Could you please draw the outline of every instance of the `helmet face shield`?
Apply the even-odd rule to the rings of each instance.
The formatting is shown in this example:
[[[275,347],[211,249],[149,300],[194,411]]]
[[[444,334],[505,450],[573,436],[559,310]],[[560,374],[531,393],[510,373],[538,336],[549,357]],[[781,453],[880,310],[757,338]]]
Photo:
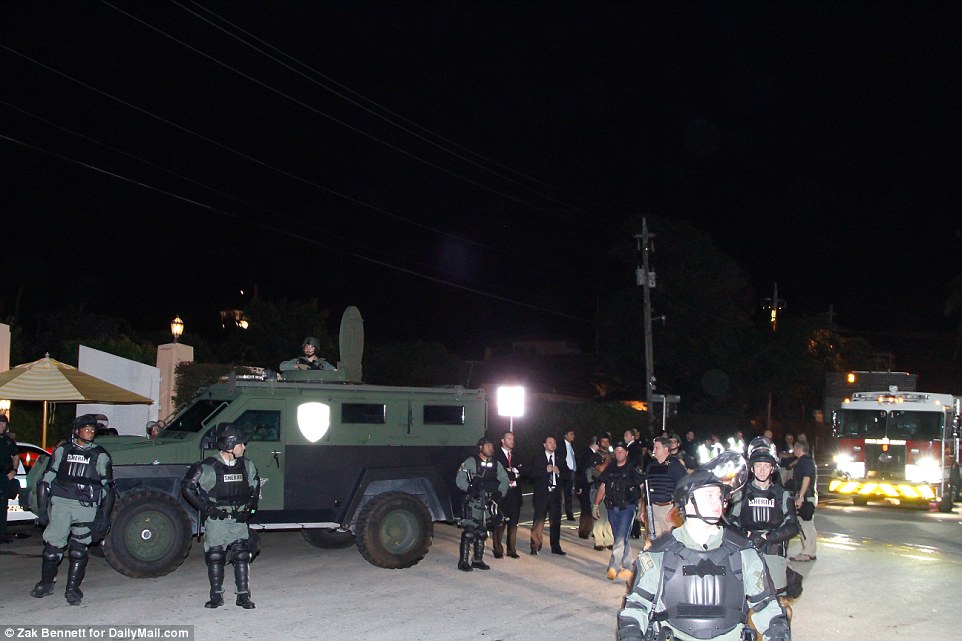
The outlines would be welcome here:
[[[71,429],[73,437],[87,443],[93,442],[93,438],[89,438],[80,435],[83,428],[92,428],[95,437],[97,430],[103,428],[104,424],[99,421],[100,415],[90,414],[85,414],[75,418],[71,425]]]
[[[771,463],[775,467],[778,463],[777,450],[774,444],[768,439],[764,437],[758,437],[751,442],[748,449],[748,463],[751,467],[754,463],[761,462],[766,462]]]
[[[727,450],[706,464],[715,478],[719,479],[720,484],[728,488],[724,491],[727,497],[742,488],[747,480],[747,466],[744,458],[739,452],[732,450]]]
[[[747,480],[748,472],[744,457],[738,451],[728,450],[700,466],[691,474],[681,479],[676,487],[673,497],[676,504],[688,518],[697,518],[716,526],[723,518],[723,515],[715,516],[708,514],[703,514],[694,495],[695,491],[705,486],[716,486],[720,488],[723,508],[729,497],[743,486]]]
[[[245,444],[249,441],[249,436],[245,430],[236,426],[231,423],[220,423],[215,430],[214,435],[217,449],[221,451],[231,452],[237,444]]]

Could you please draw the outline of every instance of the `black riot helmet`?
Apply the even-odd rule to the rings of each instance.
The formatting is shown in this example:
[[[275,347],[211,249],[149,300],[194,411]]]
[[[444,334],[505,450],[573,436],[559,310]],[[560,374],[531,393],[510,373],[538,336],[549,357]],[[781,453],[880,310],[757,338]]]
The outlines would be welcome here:
[[[250,438],[246,431],[230,423],[224,422],[219,424],[212,435],[214,437],[216,446],[218,450],[228,452],[232,451],[237,444],[246,444]]]
[[[80,429],[84,427],[93,427],[95,430],[95,436],[98,429],[102,429],[106,426],[98,420],[101,415],[91,414],[84,414],[74,419],[71,424],[71,431],[73,438],[78,439],[87,443],[91,443],[94,439],[87,439],[80,436]]]
[[[709,519],[701,515],[697,503],[692,498],[695,491],[705,486],[717,486],[721,489],[723,502],[727,501],[733,493],[742,487],[747,479],[747,467],[744,457],[738,452],[734,450],[726,450],[713,459],[695,469],[695,471],[679,480],[673,494],[673,501],[687,518],[699,518],[713,524],[717,524],[719,519]],[[685,514],[685,508],[690,500],[694,504],[695,514]]]
[[[748,463],[749,467],[758,462],[766,462],[770,463],[774,466],[778,465],[777,451],[775,445],[767,438],[763,437],[759,437],[752,440],[748,449]]]

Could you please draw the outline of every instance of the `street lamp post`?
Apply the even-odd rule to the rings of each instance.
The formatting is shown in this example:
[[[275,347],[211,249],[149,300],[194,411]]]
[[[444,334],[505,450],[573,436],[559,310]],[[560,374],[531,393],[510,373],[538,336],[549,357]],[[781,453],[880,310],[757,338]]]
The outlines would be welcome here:
[[[184,323],[182,319],[177,314],[170,324],[170,328],[174,343],[177,343],[184,330]]]
[[[499,415],[509,417],[509,431],[513,433],[513,417],[520,417],[524,415],[525,393],[524,387],[520,386],[501,386],[497,388],[497,402]]]

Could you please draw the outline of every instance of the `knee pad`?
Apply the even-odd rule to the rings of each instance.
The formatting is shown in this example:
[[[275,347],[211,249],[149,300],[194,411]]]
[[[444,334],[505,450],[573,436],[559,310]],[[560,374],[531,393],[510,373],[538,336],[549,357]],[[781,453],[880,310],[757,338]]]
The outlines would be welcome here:
[[[247,540],[238,540],[228,546],[226,554],[226,559],[229,564],[237,561],[250,563],[254,556],[249,549]]]
[[[473,541],[476,535],[474,529],[475,528],[465,528],[462,534],[463,539],[468,542]]]
[[[49,562],[59,562],[62,557],[62,549],[54,546],[49,543],[46,543],[42,553],[43,560]]]
[[[253,555],[250,551],[245,548],[242,548],[237,551],[232,559],[236,562],[250,563],[253,559]]]
[[[75,561],[83,560],[88,558],[88,546],[73,539],[69,542],[68,551],[68,556],[70,560]]]
[[[476,534],[476,538],[480,541],[485,541],[488,537],[488,532],[484,529],[479,527]]]
[[[223,564],[226,559],[225,549],[221,546],[215,546],[205,552],[205,559],[208,565],[215,564]]]

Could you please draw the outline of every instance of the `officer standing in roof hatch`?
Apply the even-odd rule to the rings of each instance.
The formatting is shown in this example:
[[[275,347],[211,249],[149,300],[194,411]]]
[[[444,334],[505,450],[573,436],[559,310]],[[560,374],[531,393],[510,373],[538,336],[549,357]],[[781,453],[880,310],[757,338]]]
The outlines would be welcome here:
[[[320,347],[318,338],[311,336],[305,338],[302,344],[303,355],[287,361],[282,362],[279,367],[280,371],[301,370],[335,370],[336,368],[318,354]]]

